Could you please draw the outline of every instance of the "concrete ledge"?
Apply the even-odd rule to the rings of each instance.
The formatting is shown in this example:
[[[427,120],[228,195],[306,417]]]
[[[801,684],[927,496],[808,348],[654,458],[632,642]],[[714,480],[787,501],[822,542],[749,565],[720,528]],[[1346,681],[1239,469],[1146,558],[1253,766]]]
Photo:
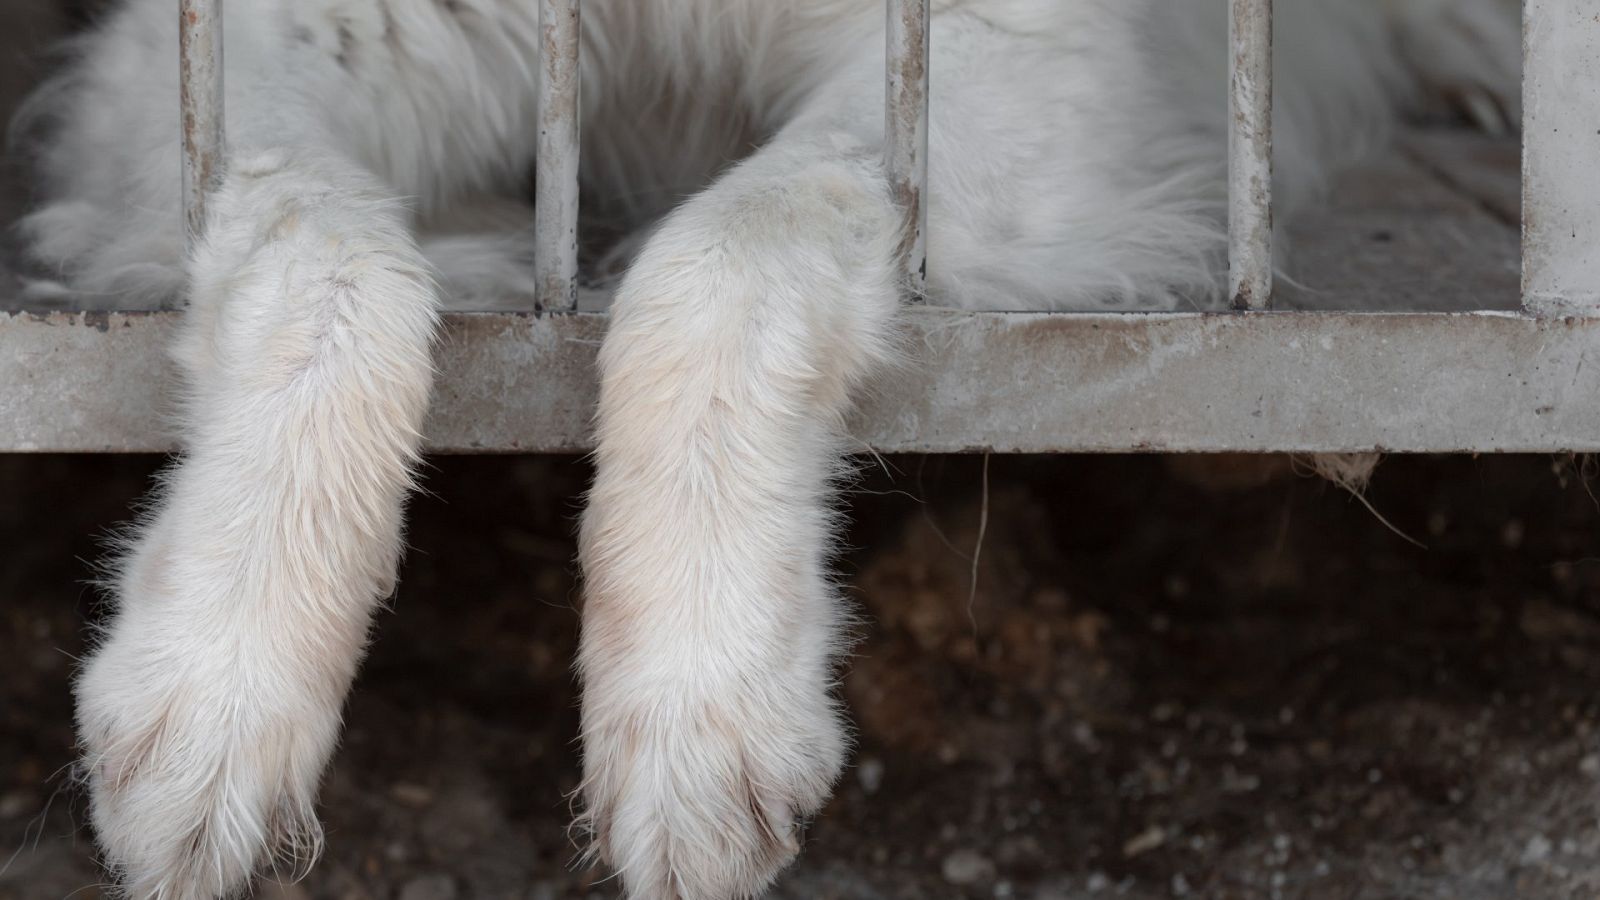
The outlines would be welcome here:
[[[906,314],[909,368],[893,373],[864,398],[851,426],[862,447],[885,452],[1353,451],[1422,452],[1600,452],[1600,318],[1536,318],[1508,313],[973,314],[916,308]],[[163,427],[173,375],[163,349],[176,321],[174,313],[0,313],[0,452],[136,452],[172,450],[176,443]],[[607,320],[596,314],[469,313],[450,315],[437,355],[441,375],[426,432],[433,452],[577,452],[590,449],[589,422],[596,395],[593,363]]]

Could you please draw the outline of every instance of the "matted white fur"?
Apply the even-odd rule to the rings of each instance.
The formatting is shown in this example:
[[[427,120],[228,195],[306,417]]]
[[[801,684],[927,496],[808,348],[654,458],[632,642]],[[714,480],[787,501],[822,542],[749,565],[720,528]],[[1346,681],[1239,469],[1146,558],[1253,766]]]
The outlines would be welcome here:
[[[74,62],[30,106],[49,201],[24,223],[35,257],[85,296],[187,298],[186,324],[174,352],[187,386],[173,424],[185,447],[128,547],[115,583],[116,613],[77,683],[85,768],[99,842],[133,897],[196,900],[241,891],[277,850],[305,857],[319,845],[312,806],[375,606],[390,589],[401,540],[401,510],[430,382],[428,355],[440,295],[469,308],[531,285],[525,190],[534,138],[536,6],[531,0],[261,0],[226,3],[230,172],[194,257],[183,258],[178,183],[176,30],[170,0],[126,0],[75,47]],[[884,12],[878,0],[588,0],[584,28],[584,183],[588,208],[634,228],[655,227],[621,286],[601,362],[598,469],[581,535],[587,590],[580,661],[585,751],[582,822],[633,897],[719,900],[756,895],[798,850],[796,822],[823,805],[849,743],[831,685],[845,614],[826,570],[832,530],[830,490],[850,397],[895,357],[897,223],[881,165]],[[1155,308],[1218,303],[1225,246],[1226,0],[935,0],[929,248],[931,300],[959,307],[1005,297],[1013,309]],[[1279,0],[1276,128],[1280,209],[1313,200],[1330,172],[1381,141],[1398,112],[1448,94],[1491,128],[1516,122],[1519,41],[1514,0]]]

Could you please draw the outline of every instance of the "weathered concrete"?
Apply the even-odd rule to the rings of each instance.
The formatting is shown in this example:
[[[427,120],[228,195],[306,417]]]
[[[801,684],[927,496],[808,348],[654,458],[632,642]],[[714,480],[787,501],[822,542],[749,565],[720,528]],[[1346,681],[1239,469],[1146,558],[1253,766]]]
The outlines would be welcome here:
[[[1335,451],[1600,451],[1600,320],[1537,318],[1505,313],[1385,314],[1289,313],[1227,314],[969,314],[919,307],[906,313],[908,366],[880,384],[851,421],[860,448],[894,452]],[[174,446],[161,422],[172,385],[162,348],[175,322],[175,313],[0,314],[0,451],[151,451]],[[443,452],[565,452],[586,450],[596,389],[592,364],[607,321],[604,316],[484,313],[451,315],[437,354],[441,377],[426,430],[430,448]]]

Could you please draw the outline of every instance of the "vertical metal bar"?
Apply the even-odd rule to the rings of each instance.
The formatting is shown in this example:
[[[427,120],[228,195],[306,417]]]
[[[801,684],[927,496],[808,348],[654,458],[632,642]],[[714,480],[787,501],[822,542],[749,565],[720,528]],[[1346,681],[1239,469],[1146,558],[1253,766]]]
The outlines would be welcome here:
[[[917,296],[924,294],[926,283],[926,200],[929,142],[929,65],[931,16],[929,0],[887,0],[887,80],[885,149],[886,168],[892,192],[907,217],[902,261],[910,291]]]
[[[182,196],[184,209],[186,242],[191,245],[204,229],[207,197],[220,185],[224,173],[225,135],[223,65],[223,21],[222,0],[179,0],[180,102],[182,137]]]
[[[1594,0],[1527,0],[1524,6],[1523,175],[1523,307],[1536,316],[1600,315],[1600,141],[1600,123],[1596,123],[1596,110],[1600,110],[1600,25]]]
[[[539,14],[541,66],[537,113],[538,121],[535,198],[536,304],[541,311],[562,311],[575,309],[577,294],[577,259],[580,141],[580,4],[579,0],[540,0]]]
[[[1229,288],[1232,308],[1239,310],[1270,309],[1273,277],[1272,145],[1272,0],[1230,0],[1229,17],[1230,45],[1229,210]]]

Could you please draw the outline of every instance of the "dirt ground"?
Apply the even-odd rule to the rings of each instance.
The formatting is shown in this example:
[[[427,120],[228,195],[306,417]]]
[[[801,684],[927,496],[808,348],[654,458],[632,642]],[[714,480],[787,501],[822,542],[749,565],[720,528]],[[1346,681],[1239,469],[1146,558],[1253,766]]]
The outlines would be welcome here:
[[[970,559],[982,511],[982,457],[900,457],[869,465],[849,491],[850,548],[840,563],[865,622],[844,686],[860,735],[854,763],[775,898],[871,898],[1590,898],[1600,895],[1600,711],[1593,687],[1600,672],[1600,510],[1575,462],[1544,457],[1389,459],[1378,471],[1370,502],[1427,550],[1409,545],[1338,489],[1287,468],[1200,458],[994,458],[975,592]],[[328,852],[303,882],[263,889],[261,897],[302,899],[612,898],[600,873],[572,868],[565,795],[575,783],[573,518],[588,469],[578,461],[529,458],[433,459],[414,517],[402,582],[350,701],[345,739],[322,793]],[[123,519],[160,461],[150,458],[0,458],[0,899],[37,900],[102,896],[82,803],[64,774],[71,757],[69,677],[99,603],[88,586],[97,533]]]

